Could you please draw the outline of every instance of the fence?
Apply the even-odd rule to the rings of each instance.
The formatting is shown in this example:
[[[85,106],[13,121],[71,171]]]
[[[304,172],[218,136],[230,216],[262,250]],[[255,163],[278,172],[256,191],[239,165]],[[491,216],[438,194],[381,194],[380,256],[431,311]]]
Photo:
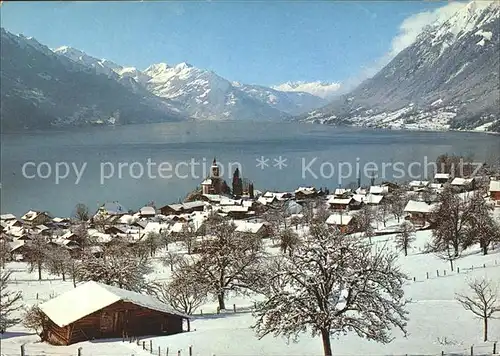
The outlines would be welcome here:
[[[416,276],[412,276],[411,279],[414,282],[421,282],[429,279],[441,277],[452,276],[465,273],[479,269],[491,268],[500,267],[500,262],[495,260],[491,263],[484,263],[481,265],[475,265],[477,266],[471,265],[470,267],[462,268],[458,267],[460,266],[455,266],[453,271],[447,271],[446,269],[442,270],[436,270],[432,272],[425,272],[425,278],[423,274],[417,278]]]

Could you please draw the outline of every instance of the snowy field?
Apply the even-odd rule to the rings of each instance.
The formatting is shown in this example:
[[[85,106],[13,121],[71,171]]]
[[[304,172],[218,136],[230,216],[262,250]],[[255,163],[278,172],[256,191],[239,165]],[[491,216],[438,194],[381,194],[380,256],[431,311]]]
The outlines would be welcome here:
[[[441,355],[442,350],[446,355],[470,355],[470,347],[474,346],[474,355],[492,355],[493,341],[500,341],[500,320],[491,320],[489,329],[490,341],[482,342],[482,321],[475,318],[454,299],[455,293],[467,293],[467,282],[472,278],[485,276],[496,281],[500,281],[500,249],[490,251],[489,255],[483,256],[478,248],[467,249],[462,257],[454,263],[460,271],[451,272],[448,262],[421,251],[432,235],[430,230],[416,232],[416,241],[408,256],[400,255],[399,261],[402,269],[410,277],[404,289],[409,302],[407,309],[409,313],[408,334],[406,338],[395,330],[393,342],[385,345],[360,339],[354,333],[331,339],[334,355]],[[147,348],[152,339],[154,354],[158,355],[158,346],[163,356],[169,348],[169,355],[189,355],[188,348],[192,344],[192,354],[202,356],[301,355],[323,355],[321,339],[302,334],[296,343],[268,336],[259,341],[250,326],[255,322],[250,311],[257,297],[247,297],[229,296],[226,305],[230,310],[217,315],[215,302],[202,306],[203,316],[198,311],[191,324],[191,332],[169,336],[145,338]],[[69,346],[53,346],[39,342],[38,336],[17,325],[8,330],[1,341],[1,355],[9,356],[20,355],[20,345],[25,344],[25,356],[46,355],[77,355],[79,347],[83,356],[151,355],[150,351],[142,351],[142,339],[140,344],[111,340],[88,341]],[[30,305],[42,302],[73,288],[71,282],[64,282],[59,278],[44,274],[44,281],[38,282],[36,273],[29,274],[25,263],[9,263],[7,268],[12,270],[12,286],[22,291],[25,305]],[[377,249],[383,246],[394,251],[394,235],[385,235],[372,239]],[[169,279],[169,269],[159,264],[150,279]],[[232,312],[233,304],[236,305],[237,313]]]

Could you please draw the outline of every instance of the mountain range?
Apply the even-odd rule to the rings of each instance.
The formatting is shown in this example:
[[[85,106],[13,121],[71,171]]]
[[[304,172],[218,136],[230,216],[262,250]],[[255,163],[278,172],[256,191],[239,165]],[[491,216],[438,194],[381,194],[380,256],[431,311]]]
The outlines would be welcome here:
[[[415,42],[401,52],[373,77],[365,81],[351,92],[336,98],[325,107],[302,116],[298,120],[338,125],[347,125],[390,128],[425,129],[451,129],[489,131],[500,131],[500,40],[500,2],[477,1],[466,4],[444,23],[428,26],[417,38]]]
[[[485,131],[500,131],[499,53],[500,7],[498,2],[473,1],[462,8],[447,20],[427,27],[410,46],[403,50],[376,74],[348,93],[339,96],[341,84],[322,82],[289,82],[271,87],[239,83],[223,78],[213,71],[197,68],[187,63],[171,65],[164,63],[153,64],[144,70],[123,66],[108,60],[95,58],[80,50],[65,45],[53,50],[32,38],[13,34],[1,28],[1,123],[3,129],[42,129],[50,127],[79,126],[97,124],[111,125],[190,120],[291,120],[336,125],[348,125],[383,128],[480,130]]]

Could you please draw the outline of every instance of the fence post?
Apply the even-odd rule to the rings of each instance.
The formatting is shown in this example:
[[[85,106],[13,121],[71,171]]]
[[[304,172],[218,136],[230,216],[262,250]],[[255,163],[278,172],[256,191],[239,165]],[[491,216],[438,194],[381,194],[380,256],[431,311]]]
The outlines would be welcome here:
[[[145,342],[144,340],[142,343],[143,350],[145,350],[146,349]]]
[[[426,272],[426,278],[429,279],[429,272]]]
[[[257,307],[257,303],[258,302],[254,301],[254,306],[255,310]]]
[[[82,347],[79,347],[78,350],[78,356],[81,356],[82,354]]]
[[[25,356],[25,353],[24,346],[25,348],[24,344],[20,346],[21,350],[21,356]]]
[[[446,276],[446,270],[444,270],[444,276]]]
[[[152,340],[150,340],[150,352],[152,355],[153,351]]]
[[[483,264],[483,268],[485,268],[486,267],[484,262]]]
[[[138,337],[136,340],[137,345],[139,346],[140,345],[140,341]]]
[[[192,356],[192,345],[189,345],[189,356]]]
[[[170,355],[169,354],[169,349],[167,346],[166,352],[166,356]]]
[[[444,356],[444,351],[442,351],[441,354],[441,356]]]
[[[181,350],[179,350],[178,349],[177,356],[181,356]]]
[[[496,350],[497,342],[494,342],[493,345],[493,354],[496,354]]]
[[[436,270],[436,274],[438,278],[439,276],[439,270]]]
[[[416,277],[413,277],[413,281],[415,282],[416,281]]]
[[[204,310],[200,309],[200,315],[203,315],[203,311]]]
[[[161,349],[159,345],[158,348],[158,356],[161,356]]]
[[[235,314],[236,312],[236,306],[237,305],[233,304],[233,310]]]
[[[460,270],[458,266],[457,269],[457,273],[460,273]]]
[[[473,356],[474,354],[473,350],[473,346],[471,346],[471,348],[470,355]]]

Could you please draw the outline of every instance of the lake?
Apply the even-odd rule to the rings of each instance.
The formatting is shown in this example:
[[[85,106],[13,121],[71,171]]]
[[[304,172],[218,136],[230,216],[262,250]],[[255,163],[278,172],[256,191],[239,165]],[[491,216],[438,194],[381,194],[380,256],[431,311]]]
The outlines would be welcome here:
[[[379,177],[375,181],[419,179],[432,174],[432,161],[443,152],[473,156],[474,161],[498,162],[500,149],[500,136],[479,133],[373,130],[357,128],[340,128],[323,125],[259,122],[186,122],[112,127],[95,127],[64,131],[10,133],[1,135],[1,210],[19,215],[30,209],[44,210],[56,215],[71,215],[77,202],[85,203],[93,211],[106,201],[118,201],[128,209],[137,209],[151,201],[158,207],[181,200],[209,174],[212,160],[216,157],[224,177],[230,186],[233,169],[239,165],[243,177],[250,179],[258,190],[292,190],[300,186],[312,185],[331,189],[357,181],[359,175],[363,184],[367,184],[375,171]]]

